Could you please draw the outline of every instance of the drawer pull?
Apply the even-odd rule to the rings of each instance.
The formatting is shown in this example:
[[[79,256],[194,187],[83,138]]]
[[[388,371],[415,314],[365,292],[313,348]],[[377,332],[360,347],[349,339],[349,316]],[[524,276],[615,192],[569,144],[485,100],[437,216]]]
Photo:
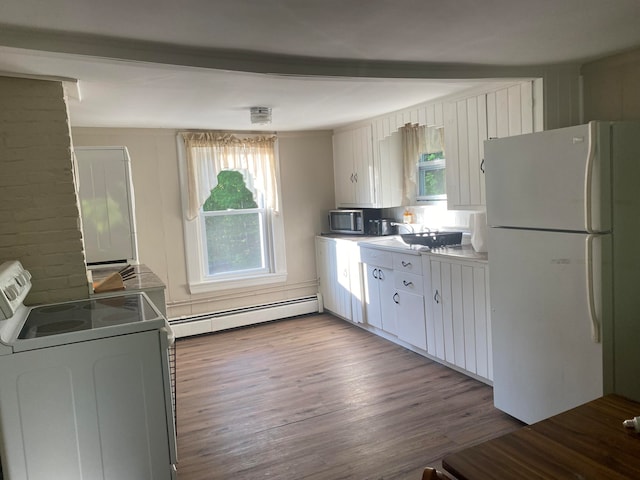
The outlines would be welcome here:
[[[405,262],[404,259],[401,263],[403,267],[410,267],[412,265],[411,262]]]
[[[413,286],[413,282],[411,281],[402,280],[404,281],[402,282],[404,286]]]

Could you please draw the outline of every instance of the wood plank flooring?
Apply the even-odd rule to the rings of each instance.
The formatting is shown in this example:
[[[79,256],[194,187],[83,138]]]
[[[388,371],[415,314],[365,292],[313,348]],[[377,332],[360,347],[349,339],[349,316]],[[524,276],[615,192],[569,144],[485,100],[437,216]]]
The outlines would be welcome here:
[[[248,328],[177,340],[177,386],[178,468],[179,480],[248,480],[268,478],[282,480],[362,480],[419,479],[424,466],[439,466],[445,454],[519,428],[522,424],[493,407],[490,387],[327,314],[321,314],[279,321]]]

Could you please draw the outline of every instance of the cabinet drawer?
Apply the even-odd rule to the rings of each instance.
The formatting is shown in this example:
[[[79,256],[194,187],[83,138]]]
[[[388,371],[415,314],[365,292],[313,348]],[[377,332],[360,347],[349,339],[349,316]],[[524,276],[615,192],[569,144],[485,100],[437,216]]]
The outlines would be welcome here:
[[[409,292],[418,295],[423,296],[423,276],[409,273],[394,271],[395,285],[396,289]]]
[[[395,271],[400,272],[405,272],[414,274],[418,275],[422,275],[422,266],[421,257],[416,255],[397,253],[393,253],[393,267]]]
[[[364,247],[366,248],[361,248],[361,259],[362,263],[393,269],[393,253],[386,251],[372,248],[368,248]]]

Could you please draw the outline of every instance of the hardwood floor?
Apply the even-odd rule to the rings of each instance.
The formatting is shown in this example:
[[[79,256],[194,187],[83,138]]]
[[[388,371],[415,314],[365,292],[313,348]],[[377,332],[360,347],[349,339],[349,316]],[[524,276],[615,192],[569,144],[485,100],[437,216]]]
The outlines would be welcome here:
[[[444,454],[520,428],[519,422],[493,408],[490,387],[327,314],[285,320],[237,330],[177,340],[177,409],[179,480],[248,480],[269,478],[281,480],[360,480],[419,479],[424,466],[439,466]]]

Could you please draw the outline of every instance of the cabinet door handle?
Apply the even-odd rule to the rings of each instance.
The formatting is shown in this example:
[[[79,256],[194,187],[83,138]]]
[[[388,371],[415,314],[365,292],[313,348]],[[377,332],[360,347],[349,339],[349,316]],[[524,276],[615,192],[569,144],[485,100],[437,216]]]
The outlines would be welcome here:
[[[440,295],[438,291],[439,290],[436,290],[434,296],[434,300],[438,305],[439,303],[439,301]]]
[[[372,273],[373,278],[377,279],[379,278],[377,274],[377,272],[378,272],[380,271],[376,268],[375,268]]]
[[[356,184],[358,181],[358,176],[357,171],[354,176]]]
[[[351,183],[355,182],[354,181],[354,174],[352,173],[350,177]]]
[[[405,262],[404,259],[401,263],[403,267],[408,267],[412,265],[412,263],[410,262]]]
[[[411,281],[409,281],[403,280],[403,285],[406,286],[413,286],[413,282]]]
[[[382,270],[378,270],[379,274],[378,272],[378,279],[380,280],[384,280],[384,272]]]
[[[399,294],[396,292],[393,296],[393,301],[397,304],[399,304]]]
[[[485,159],[483,158],[480,165],[480,169],[482,173],[485,173],[484,167]]]

